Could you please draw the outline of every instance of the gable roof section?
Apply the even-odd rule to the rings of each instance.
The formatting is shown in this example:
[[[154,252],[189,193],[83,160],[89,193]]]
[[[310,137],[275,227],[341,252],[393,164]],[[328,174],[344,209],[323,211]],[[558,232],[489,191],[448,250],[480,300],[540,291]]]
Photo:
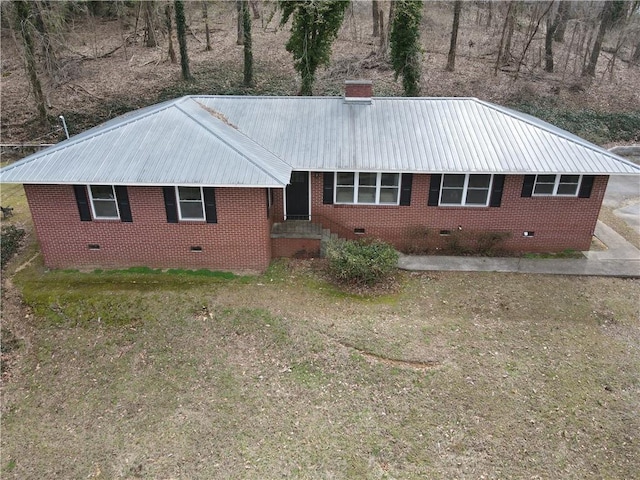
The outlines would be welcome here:
[[[3,169],[1,181],[24,183],[80,183],[103,184],[239,186],[264,187],[282,187],[289,182],[291,167],[263,147],[253,141],[219,115],[189,97],[179,99],[125,114],[52,147],[32,155]]]
[[[146,185],[183,185],[281,187],[289,183],[291,170],[346,171],[353,170],[428,173],[491,173],[522,174],[544,173],[593,174],[640,174],[639,166],[539,119],[473,98],[374,98],[371,104],[346,103],[342,97],[291,97],[189,96],[148,107],[118,117],[2,169],[1,180],[7,183],[75,183]]]

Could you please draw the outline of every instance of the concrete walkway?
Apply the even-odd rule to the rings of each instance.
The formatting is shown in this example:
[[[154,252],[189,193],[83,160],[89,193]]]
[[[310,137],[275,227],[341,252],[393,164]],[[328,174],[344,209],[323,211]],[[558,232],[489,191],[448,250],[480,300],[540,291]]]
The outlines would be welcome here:
[[[603,251],[595,251],[583,252],[586,258],[574,259],[536,259],[505,257],[424,256],[417,256],[401,255],[398,264],[401,269],[417,271],[477,271],[572,275],[605,276],[640,278],[640,251],[604,223],[598,221],[594,235],[608,248]]]

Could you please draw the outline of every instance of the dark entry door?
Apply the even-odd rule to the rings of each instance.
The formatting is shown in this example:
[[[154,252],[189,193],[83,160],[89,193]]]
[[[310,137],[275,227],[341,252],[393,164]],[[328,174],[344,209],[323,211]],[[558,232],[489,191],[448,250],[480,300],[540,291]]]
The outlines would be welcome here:
[[[309,220],[309,172],[293,171],[290,184],[286,188],[286,216],[288,220]]]

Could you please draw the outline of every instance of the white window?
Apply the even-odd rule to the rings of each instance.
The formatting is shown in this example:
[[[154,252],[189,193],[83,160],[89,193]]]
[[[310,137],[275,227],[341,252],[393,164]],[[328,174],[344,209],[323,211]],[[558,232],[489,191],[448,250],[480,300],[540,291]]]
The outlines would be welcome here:
[[[204,197],[201,187],[181,187],[176,187],[177,195],[179,216],[180,220],[205,220],[204,207]]]
[[[488,174],[444,174],[442,177],[442,182],[440,194],[439,205],[480,206],[488,206],[492,180],[492,175]]]
[[[537,175],[536,177],[533,191],[533,195],[540,196],[576,196],[578,193],[581,176],[579,175]]]
[[[91,202],[92,211],[94,219],[120,219],[116,197],[113,185],[91,185],[88,189]]]
[[[335,195],[335,203],[350,204],[380,204],[397,205],[399,201],[400,174],[396,173],[364,172],[337,172],[336,176]]]

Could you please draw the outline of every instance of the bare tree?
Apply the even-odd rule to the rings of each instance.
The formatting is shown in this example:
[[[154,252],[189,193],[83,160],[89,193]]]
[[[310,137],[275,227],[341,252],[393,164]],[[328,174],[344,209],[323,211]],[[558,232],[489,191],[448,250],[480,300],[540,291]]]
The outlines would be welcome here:
[[[523,51],[519,59],[516,70],[515,79],[517,79],[523,63],[527,52],[539,28],[542,19],[546,17],[553,6],[554,0],[551,0],[542,14],[538,17],[538,13],[540,8],[540,4],[536,4],[536,8],[532,14],[530,27],[527,36],[527,40],[523,49]],[[535,20],[537,16],[537,22],[536,20]]]
[[[564,37],[567,25],[570,18],[572,2],[567,0],[560,0],[559,3],[558,9],[554,23],[557,23],[555,30],[553,34],[553,40],[560,43],[564,42]]]
[[[508,5],[504,24],[503,25],[501,37],[499,45],[497,57],[494,69],[494,75],[497,75],[498,68],[504,63],[503,61],[505,54],[506,38],[508,31],[510,20],[509,20],[512,16],[512,11],[514,8],[514,0],[511,0]]]
[[[261,17],[260,10],[258,7],[258,0],[249,0],[249,3],[251,7],[253,14],[253,18],[256,19],[260,19]]]
[[[455,68],[455,61],[457,45],[457,40],[459,25],[460,17],[462,6],[462,0],[456,0],[454,3],[454,10],[453,21],[450,44],[450,48],[448,54],[448,59],[447,63],[446,70],[452,72]]]
[[[205,25],[205,32],[206,44],[205,51],[211,51],[210,32],[208,17],[208,9],[207,0],[202,0],[202,14]]]
[[[59,70],[60,66],[56,53],[52,31],[50,19],[54,17],[58,20],[57,30],[64,29],[64,15],[57,15],[52,12],[52,8],[48,8],[39,1],[34,1],[31,3],[34,20],[33,24],[38,35],[41,47],[42,56],[47,73],[50,77],[54,77]],[[55,27],[52,29],[55,31]]]
[[[177,63],[176,53],[173,45],[172,30],[172,7],[170,3],[165,6],[165,24],[167,29],[168,41],[168,53],[171,63]]]
[[[545,45],[545,71],[552,73],[554,70],[553,43],[554,35],[559,25],[562,14],[559,7],[552,22],[551,16],[548,17],[546,26]],[[567,2],[560,2],[560,7],[561,5]]]
[[[501,65],[505,65],[509,63],[511,59],[511,47],[519,1],[515,0],[511,0],[508,5],[505,19],[505,23],[503,27],[503,32],[501,44],[502,44],[501,53],[499,56],[499,62]],[[506,30],[506,36],[504,35]]]
[[[377,38],[380,34],[380,17],[379,2],[376,0],[372,0],[372,11],[373,27],[373,31],[372,36]]]
[[[631,62],[634,66],[640,64],[640,41],[639,39],[635,46],[633,56],[632,54]]]
[[[32,17],[32,13],[29,2],[22,0],[15,0],[14,2],[16,17],[16,27],[22,39],[24,50],[25,64],[30,83],[35,97],[38,117],[41,122],[45,124],[47,117],[45,99],[39,77],[38,72],[35,55],[35,46],[32,34],[33,26],[31,21]]]
[[[590,56],[588,65],[583,69],[582,76],[595,76],[595,70],[602,46],[605,34],[621,17],[624,11],[625,3],[623,0],[610,0],[605,2],[603,9],[600,16],[600,23]]]
[[[243,0],[236,0],[235,5],[236,3],[237,19],[237,34],[236,45],[243,45],[244,41],[243,26],[243,15],[242,4]]]
[[[144,9],[144,16],[146,33],[145,34],[146,39],[145,44],[148,47],[156,47],[158,43],[156,38],[155,31],[155,19],[156,15],[155,8],[155,0],[146,0],[142,2]]]
[[[379,53],[384,56],[387,52],[388,46],[387,36],[384,21],[384,11],[380,9],[379,14],[379,22],[380,26],[379,33],[380,31],[379,42]]]

